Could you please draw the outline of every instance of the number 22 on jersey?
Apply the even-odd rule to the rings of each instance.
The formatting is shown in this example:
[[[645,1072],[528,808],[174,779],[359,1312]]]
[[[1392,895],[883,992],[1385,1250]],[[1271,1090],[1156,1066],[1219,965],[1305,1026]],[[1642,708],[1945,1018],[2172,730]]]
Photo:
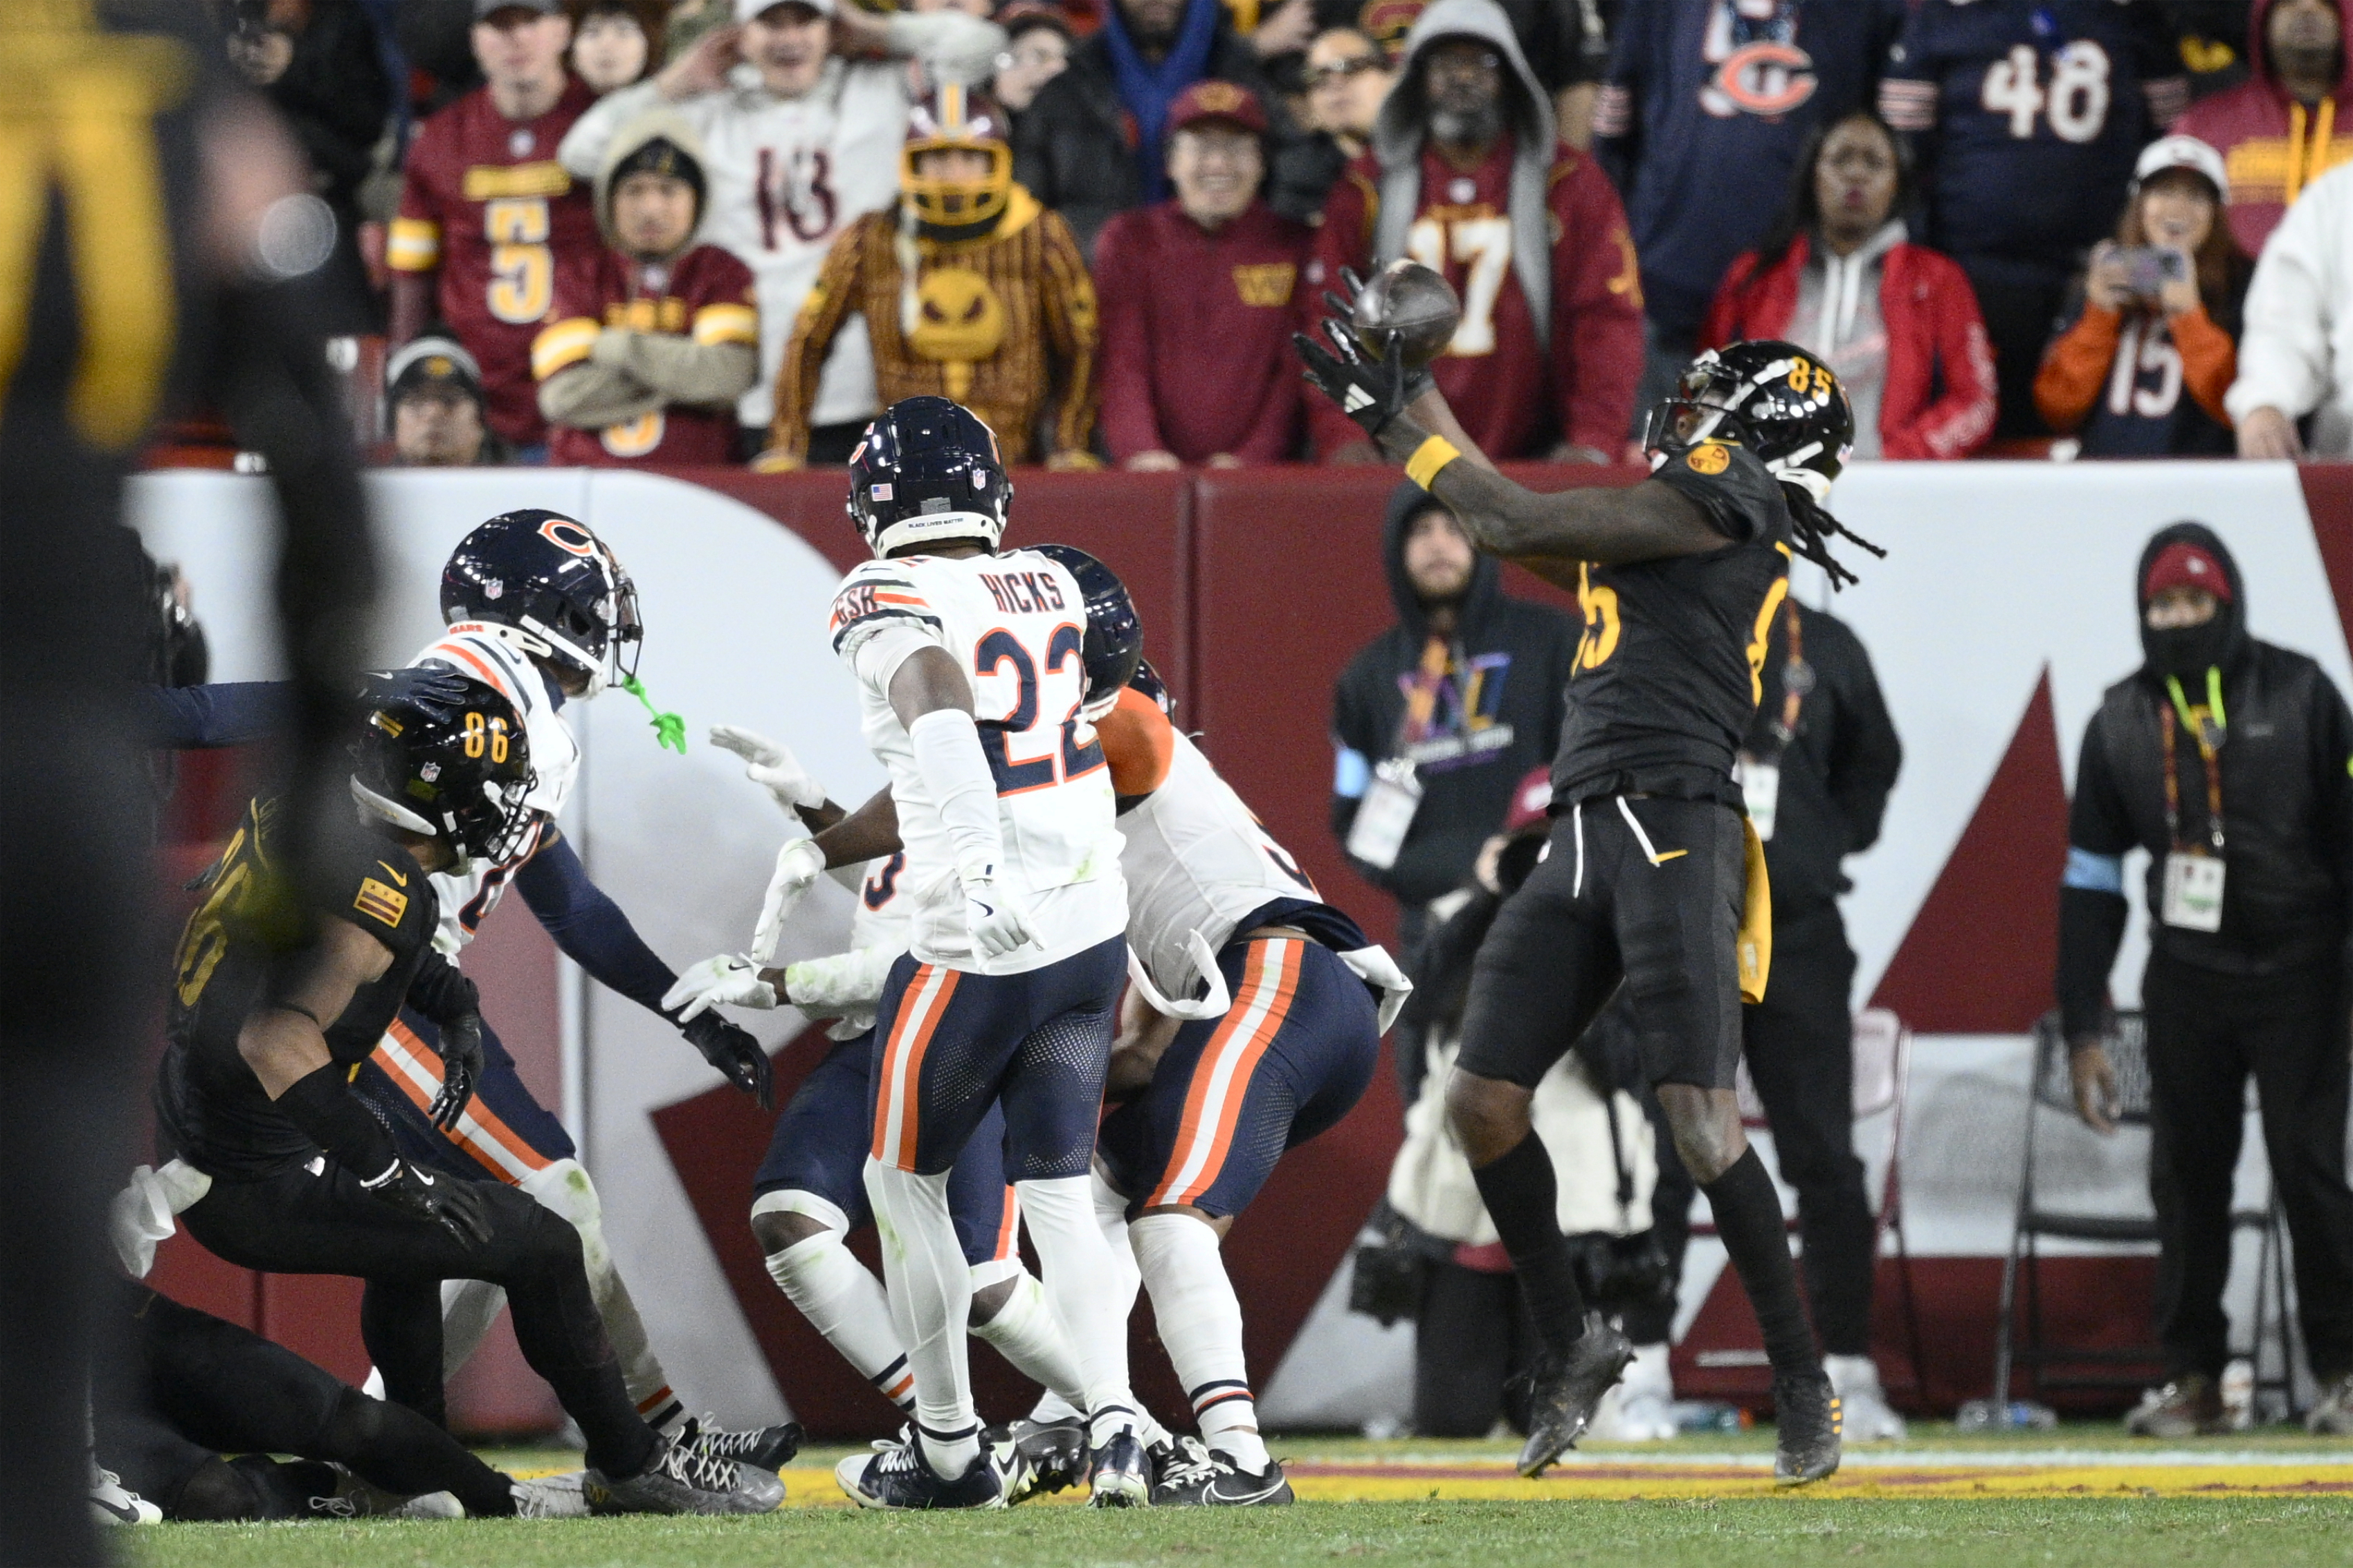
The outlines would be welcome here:
[[[976,643],[974,661],[978,731],[1001,797],[1067,783],[1105,765],[1101,745],[1091,738],[1082,745],[1078,742],[1079,709],[1084,698],[1083,628],[1066,621],[1051,627],[1042,649],[1034,648],[1013,630],[1000,626],[987,633]],[[994,704],[1002,710],[988,717]]]

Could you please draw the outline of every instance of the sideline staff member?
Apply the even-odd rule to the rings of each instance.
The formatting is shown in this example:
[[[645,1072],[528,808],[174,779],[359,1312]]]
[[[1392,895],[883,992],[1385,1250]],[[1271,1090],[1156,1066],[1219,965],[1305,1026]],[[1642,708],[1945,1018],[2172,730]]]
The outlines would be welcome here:
[[[2221,1300],[2231,1264],[2231,1182],[2240,1151],[2243,1082],[2255,1074],[2267,1152],[2293,1240],[2302,1325],[2321,1397],[2307,1421],[2314,1432],[2353,1435],[2353,1198],[2344,1169],[2348,1090],[2347,905],[2353,893],[2353,713],[2314,660],[2248,637],[2243,584],[2232,556],[2211,529],[2187,521],[2160,530],[2145,548],[2137,578],[2145,665],[2107,691],[2083,740],[2062,901],[2058,988],[2079,1113],[2095,1131],[2111,1131],[2116,1081],[2100,1038],[2105,984],[2126,923],[2120,858],[2134,847],[2147,850],[2151,947],[2143,983],[2155,1130],[2150,1184],[2161,1236],[2156,1315],[2170,1378],[2126,1418],[2134,1433],[2163,1438],[2225,1429],[2220,1393],[2229,1328]]]

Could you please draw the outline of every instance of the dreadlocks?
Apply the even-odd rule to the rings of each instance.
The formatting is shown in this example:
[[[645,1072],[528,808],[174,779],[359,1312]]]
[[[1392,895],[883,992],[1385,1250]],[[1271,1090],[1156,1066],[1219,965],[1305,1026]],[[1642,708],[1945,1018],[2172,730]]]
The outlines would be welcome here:
[[[1884,559],[1887,551],[1846,527],[1798,485],[1785,482],[1782,488],[1789,505],[1795,554],[1822,568],[1835,591],[1859,581],[1856,574],[1831,553],[1831,541],[1843,536],[1878,559]]]

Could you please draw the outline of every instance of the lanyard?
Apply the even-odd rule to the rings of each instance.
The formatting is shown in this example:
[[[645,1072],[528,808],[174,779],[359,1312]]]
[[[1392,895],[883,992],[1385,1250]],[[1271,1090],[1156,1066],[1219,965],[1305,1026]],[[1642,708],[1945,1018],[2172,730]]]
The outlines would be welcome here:
[[[2208,718],[2204,722],[2195,722],[2178,679],[2168,675],[2166,680],[2172,705],[2162,710],[2163,762],[2167,824],[2170,844],[2180,845],[2176,740],[2176,714],[2181,728],[2191,731],[2198,748],[2207,787],[2210,838],[2213,852],[2220,857],[2224,847],[2222,794],[2218,752],[2227,732],[2219,669],[2211,667],[2207,672]]]

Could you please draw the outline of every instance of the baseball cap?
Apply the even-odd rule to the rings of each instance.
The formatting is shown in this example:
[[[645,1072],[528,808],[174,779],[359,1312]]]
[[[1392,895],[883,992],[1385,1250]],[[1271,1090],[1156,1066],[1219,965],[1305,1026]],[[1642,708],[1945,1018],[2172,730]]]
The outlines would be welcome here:
[[[1530,771],[1515,787],[1501,830],[1506,834],[1515,834],[1547,820],[1553,791],[1548,763]]]
[[[2144,605],[2169,588],[2189,587],[2205,590],[2220,600],[2229,601],[2232,596],[2228,574],[2209,550],[2188,541],[2178,541],[2165,547],[2153,561],[2144,581],[2142,597]]]
[[[481,376],[477,360],[453,338],[430,333],[411,341],[390,357],[385,366],[386,401],[394,403],[411,392],[431,389],[455,392],[479,401],[482,399]]]
[[[1075,37],[1071,20],[1060,5],[1042,0],[1010,0],[997,9],[993,19],[1010,38],[1017,38],[1024,33],[1039,26],[1051,27],[1068,39]]]
[[[798,5],[827,17],[834,16],[837,10],[837,0],[734,0],[734,16],[738,23],[754,20],[776,5],[786,4]]]
[[[2221,201],[2227,204],[2230,198],[2230,186],[2224,161],[2216,149],[2196,137],[2175,133],[2158,139],[2143,150],[2136,165],[2134,179],[2137,187],[2161,172],[2177,168],[2191,170],[2204,176],[2213,186]]]
[[[1169,134],[1208,120],[1226,120],[1256,135],[1264,135],[1269,128],[1265,112],[1256,95],[1245,88],[1222,80],[1204,79],[1186,89],[1170,106],[1165,126]]]
[[[474,16],[477,21],[484,20],[498,12],[508,10],[524,10],[544,16],[563,15],[565,10],[562,0],[474,0]]]

